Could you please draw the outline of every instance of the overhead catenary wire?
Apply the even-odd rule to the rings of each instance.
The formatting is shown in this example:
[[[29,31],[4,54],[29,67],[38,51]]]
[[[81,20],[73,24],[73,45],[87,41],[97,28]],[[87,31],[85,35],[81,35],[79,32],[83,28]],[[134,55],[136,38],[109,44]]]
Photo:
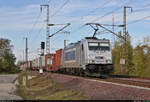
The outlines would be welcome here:
[[[38,13],[40,14],[36,17],[35,22],[34,22],[32,27],[28,34],[31,34],[36,26],[41,16],[41,13]],[[32,42],[34,41],[33,39]]]
[[[56,12],[55,12],[50,16],[52,17],[56,16],[58,12],[59,12],[66,6],[69,1],[70,0],[66,0],[60,7],[60,8],[57,9]]]
[[[147,9],[148,6],[149,8],[150,3],[148,4],[147,4],[137,9],[133,10],[132,14],[138,12],[140,12]],[[148,16],[146,16],[142,18],[137,20],[132,21],[126,24],[127,25],[133,24],[139,22],[144,18],[145,19],[150,17]],[[127,13],[127,17],[131,14],[130,12],[128,15]],[[144,7],[144,8],[143,9],[143,7]],[[118,27],[118,29],[119,29],[119,28]]]
[[[30,43],[33,45],[39,37],[39,36],[41,33],[41,32],[44,28],[44,23],[43,23],[41,28],[39,29],[37,35],[36,33],[36,37],[32,40],[33,43]],[[35,42],[33,42],[33,41],[34,41]]]
[[[29,34],[31,34],[38,21],[41,15],[41,13],[39,13],[35,20],[35,21],[32,26],[30,32],[29,30]]]
[[[69,1],[70,0],[66,0],[66,2],[64,2],[64,4],[58,9],[57,10],[52,16],[55,16],[59,11],[60,13],[60,11]],[[34,30],[33,29],[36,25],[38,21],[39,17],[40,19],[41,14],[42,13],[40,13],[35,22],[33,25],[32,30],[29,32],[32,33],[30,32]],[[41,32],[44,27],[43,25],[40,30],[39,28],[39,30],[37,34],[40,35]],[[48,3],[49,3],[53,0],[49,0]],[[38,39],[37,38],[38,37],[40,37],[36,35],[37,37],[33,38],[36,39],[34,38]],[[35,40],[32,40],[32,42],[34,41],[35,43]],[[34,43],[32,43],[32,44],[33,44]]]
[[[133,14],[134,13],[143,11],[150,8],[149,5],[150,7],[150,3],[148,4],[147,4],[141,7],[142,8],[134,9],[132,13]],[[130,14],[127,14],[128,17]],[[143,9],[143,7],[144,7],[144,8]]]
[[[40,16],[41,18],[41,13],[39,13],[35,19],[33,23],[31,28],[27,34],[27,38],[28,36],[29,35],[33,32],[33,31],[36,25],[39,20]],[[33,41],[33,40],[32,39],[32,41]]]
[[[38,31],[38,33],[36,33],[36,37],[31,37],[33,38],[30,43],[30,46],[33,46],[34,42],[35,43],[41,32],[44,27],[44,23],[45,24],[44,22],[41,27]],[[41,13],[39,13],[39,15],[36,20],[33,27],[37,26],[36,25],[36,23],[37,25],[40,17],[41,17]],[[33,31],[33,30],[32,29],[32,31]],[[30,31],[30,33],[31,33],[31,32]]]
[[[123,7],[125,5],[127,5],[135,1],[135,0],[130,1],[132,0],[129,0],[129,1],[124,4],[124,3],[118,7],[111,11],[107,13],[102,16],[97,18],[97,19],[92,20],[91,22],[94,22],[99,20],[105,17],[106,16],[107,16],[117,11]]]
[[[127,3],[123,4],[110,12],[107,13],[99,18],[98,18],[94,20],[91,21],[94,22],[98,20],[103,18],[104,17],[117,11],[123,7],[125,5],[127,5],[131,3],[136,0],[132,0],[132,2],[131,1],[125,2]],[[121,26],[122,26],[122,25],[121,24]],[[119,28],[118,27],[118,29],[119,29]]]
[[[126,24],[128,25],[133,24],[139,22],[148,18],[150,18],[150,16],[145,16],[145,17],[132,21]],[[134,10],[133,14],[134,13],[137,12],[141,11],[140,12],[147,9],[148,6],[149,8],[150,3],[145,5],[144,4],[144,8],[142,7],[138,9]]]
[[[142,18],[137,20],[132,21],[128,23],[127,24],[127,25],[136,23],[148,18],[150,18],[150,16],[146,16]],[[146,9],[148,8],[142,8],[144,7],[140,8],[136,10],[135,9],[133,13],[145,10]],[[146,4],[146,5],[143,6],[145,7],[149,7],[150,4]],[[130,14],[126,15],[129,16],[129,15]]]
[[[130,24],[136,23],[148,18],[149,18],[150,16],[147,16],[140,19],[139,20],[137,20],[127,23],[128,26]],[[54,16],[57,15],[59,11],[60,12],[61,9],[67,4],[66,2],[69,1],[69,0],[66,1],[66,2],[64,3],[65,5],[64,6],[63,5],[60,7],[60,9],[57,10],[54,14],[51,15]],[[102,18],[108,15],[107,14],[109,15],[109,13],[111,14],[109,11],[107,14],[105,14],[105,15],[101,16]],[[83,25],[79,29],[77,29],[77,31],[82,28],[86,25]],[[36,26],[36,24],[37,22],[35,22],[35,24],[33,24],[33,28],[34,28],[34,26]],[[93,11],[90,11],[90,13],[88,13],[88,16],[89,14],[95,11],[94,10]],[[39,34],[43,28],[42,28],[39,30]],[[144,9],[140,9],[136,11],[144,10]],[[52,0],[49,0],[49,1],[52,1]],[[95,8],[95,9],[98,9],[98,8]],[[111,2],[112,0],[110,0]],[[31,32],[32,30],[30,32]],[[65,3],[66,3],[66,4]],[[122,8],[122,7],[121,7]],[[119,9],[119,8],[118,8]],[[115,9],[116,10],[116,9]],[[38,18],[38,17],[37,17]],[[100,18],[99,18],[100,19]]]
[[[81,17],[82,18],[89,15],[94,12],[98,9],[101,9],[105,7],[105,5],[109,4],[109,2],[110,4],[112,0],[110,0],[103,3],[103,4],[96,8],[92,10],[87,14],[86,15]],[[71,32],[76,32],[83,28],[84,26],[85,28],[85,25],[81,25],[83,26],[80,26],[76,29]],[[70,23],[72,22],[71,20]],[[73,21],[74,21],[74,20],[73,19]]]
[[[101,8],[102,10],[105,6],[106,5],[112,2],[114,0],[107,0],[107,1],[103,3],[103,4],[98,7],[96,7],[96,8],[92,10],[88,13],[85,15],[81,17],[83,20],[84,17],[89,15],[96,11],[96,10]]]
[[[48,3],[49,4],[53,1],[51,0],[49,0]]]
[[[147,8],[150,4],[146,4],[146,6],[145,4],[143,9],[143,6],[140,8],[133,10],[132,14],[138,12],[140,12],[147,9]],[[148,18],[150,18],[150,16],[145,16],[145,17],[132,21],[126,24],[128,25],[133,24],[139,22]],[[129,16],[131,14],[126,15]]]
[[[133,24],[139,22],[148,18],[150,18],[150,16],[146,16],[142,18],[137,20],[132,21],[126,24],[128,25]]]
[[[117,11],[123,7],[125,5],[132,3],[134,1],[136,0],[132,0],[132,1],[131,3],[131,0],[127,1],[129,2],[124,3],[120,6],[109,12],[100,17],[98,17],[98,18],[91,21],[89,22],[94,22],[105,17],[106,16],[107,16]],[[80,26],[76,29],[73,31],[71,32],[76,32],[83,28],[84,26],[85,28],[85,24],[81,26]]]
[[[112,0],[109,0],[105,2],[100,6],[99,7],[103,8],[106,4],[110,3]],[[64,5],[63,5],[59,8],[62,8],[57,10],[60,10],[67,4],[69,0],[65,2]],[[95,8],[95,9],[90,11],[86,16],[93,12],[96,12],[93,10],[96,10],[100,8]],[[78,28],[78,30],[82,29],[85,25],[81,26]],[[53,16],[55,16],[57,14],[57,12],[52,15]],[[74,21],[76,20],[72,20],[71,22],[70,20],[70,23]],[[81,18],[82,18],[82,17],[81,16]],[[73,30],[73,32],[74,32],[74,31]],[[54,14],[55,14],[55,15],[54,15]]]
[[[69,0],[67,0],[57,9],[56,10],[51,16],[50,14],[50,17],[54,17],[55,16],[68,4]],[[55,34],[51,34],[49,37],[53,36]],[[57,25],[56,23],[55,25]],[[60,23],[59,25],[61,25]],[[63,25],[64,25],[64,24],[63,23]],[[57,33],[57,32],[56,31],[56,33]]]
[[[133,11],[136,12],[137,12],[145,10],[148,8],[150,8],[150,3],[148,4],[142,6],[142,7],[135,10]]]

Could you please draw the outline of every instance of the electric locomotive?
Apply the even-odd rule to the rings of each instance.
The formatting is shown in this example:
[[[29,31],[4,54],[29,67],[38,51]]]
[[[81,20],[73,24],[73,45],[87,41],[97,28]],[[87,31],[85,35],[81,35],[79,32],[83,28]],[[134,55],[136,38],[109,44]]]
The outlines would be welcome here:
[[[67,46],[62,50],[61,63],[60,70],[68,73],[80,75],[87,75],[92,76],[103,75],[107,75],[113,72],[112,55],[112,53],[110,47],[110,41],[107,39],[99,39],[95,37],[86,37],[86,38],[82,40],[75,43],[72,43]]]

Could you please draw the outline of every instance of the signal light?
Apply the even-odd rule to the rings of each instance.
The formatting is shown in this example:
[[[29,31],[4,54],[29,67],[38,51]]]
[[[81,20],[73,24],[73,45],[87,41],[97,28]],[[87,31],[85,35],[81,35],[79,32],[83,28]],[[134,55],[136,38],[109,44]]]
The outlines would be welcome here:
[[[41,49],[45,49],[45,42],[41,42]]]

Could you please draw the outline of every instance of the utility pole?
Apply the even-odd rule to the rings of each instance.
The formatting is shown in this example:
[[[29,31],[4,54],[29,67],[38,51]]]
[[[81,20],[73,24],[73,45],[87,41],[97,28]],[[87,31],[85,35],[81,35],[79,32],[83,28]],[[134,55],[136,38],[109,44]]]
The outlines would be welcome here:
[[[25,72],[26,70],[26,75],[24,76],[23,77],[23,85],[26,86],[28,78],[28,73],[27,75],[28,68],[28,40],[26,36],[25,39],[25,60],[26,64],[26,68]],[[24,53],[24,52],[23,51],[23,53]]]
[[[128,56],[127,51],[127,38],[126,25],[126,9],[129,8],[131,9],[131,13],[132,11],[132,7],[128,6],[124,6],[124,10],[123,23],[124,27],[123,28],[123,35],[125,39],[125,47],[122,49],[126,49],[124,51],[122,62],[124,62],[122,63],[126,65],[126,57],[124,56]],[[121,67],[121,74],[123,70]]]
[[[40,5],[41,7],[41,13],[42,11],[42,7],[45,6],[47,9],[47,13],[46,26],[46,53],[50,53],[50,41],[49,34],[50,36],[49,31],[50,27],[49,26],[49,5],[47,3],[46,5]]]
[[[24,45],[26,46],[25,51],[26,61],[27,64],[26,69],[27,72],[28,68],[28,40],[26,36],[25,40],[26,44]]]
[[[23,52],[23,60],[22,60],[24,63],[24,49]]]
[[[124,6],[124,10],[123,23],[124,27],[123,28],[123,34],[125,38],[125,43],[127,39],[126,28],[126,9],[129,8],[131,9],[131,13],[132,11],[132,7],[128,6]]]
[[[66,40],[64,40],[64,49],[66,46]]]

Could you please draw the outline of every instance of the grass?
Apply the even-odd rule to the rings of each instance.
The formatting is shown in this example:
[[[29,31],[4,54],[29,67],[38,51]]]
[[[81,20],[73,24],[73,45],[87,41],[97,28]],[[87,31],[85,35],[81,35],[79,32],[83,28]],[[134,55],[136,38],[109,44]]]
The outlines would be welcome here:
[[[81,93],[77,92],[73,90],[68,89],[61,84],[59,83],[54,82],[50,77],[46,76],[37,76],[33,78],[32,79],[27,81],[27,85],[25,86],[22,85],[22,78],[25,74],[26,73],[21,73],[18,78],[20,86],[19,84],[18,89],[17,91],[20,96],[24,99],[31,100],[86,100],[90,99],[86,97]]]

